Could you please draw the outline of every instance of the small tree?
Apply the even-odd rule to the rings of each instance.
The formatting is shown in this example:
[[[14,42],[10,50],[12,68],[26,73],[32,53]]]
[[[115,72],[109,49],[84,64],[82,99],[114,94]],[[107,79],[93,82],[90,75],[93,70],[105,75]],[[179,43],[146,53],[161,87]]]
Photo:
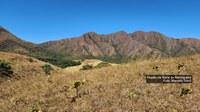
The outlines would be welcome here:
[[[11,69],[10,63],[5,61],[6,60],[0,60],[0,75],[5,76],[9,76],[14,73],[13,72]]]
[[[43,66],[42,67],[43,69],[47,75],[50,75],[50,71],[54,69],[50,66],[52,65],[46,64]]]
[[[76,96],[72,97],[71,102],[76,102],[76,99],[82,96],[80,95],[79,91],[79,88],[87,82],[89,81],[85,79],[82,80],[80,80],[74,81],[73,85],[68,89],[76,89]]]
[[[75,81],[72,87],[72,89],[75,88],[76,90],[76,96],[79,97],[79,87],[81,86],[82,82],[80,81]]]

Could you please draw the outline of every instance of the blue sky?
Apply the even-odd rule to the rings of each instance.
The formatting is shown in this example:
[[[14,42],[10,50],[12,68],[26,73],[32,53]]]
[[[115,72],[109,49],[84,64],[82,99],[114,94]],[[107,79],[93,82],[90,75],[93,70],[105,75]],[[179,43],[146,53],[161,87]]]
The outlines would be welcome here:
[[[138,30],[151,31],[157,31],[162,33],[168,36],[177,38],[184,37],[193,37],[197,38],[200,37],[200,0],[0,0],[0,25],[7,29],[18,37],[25,40],[37,43],[53,40],[57,40],[65,38],[76,37],[81,35],[87,32],[93,31],[102,34],[106,34],[122,30],[128,33],[134,32]]]

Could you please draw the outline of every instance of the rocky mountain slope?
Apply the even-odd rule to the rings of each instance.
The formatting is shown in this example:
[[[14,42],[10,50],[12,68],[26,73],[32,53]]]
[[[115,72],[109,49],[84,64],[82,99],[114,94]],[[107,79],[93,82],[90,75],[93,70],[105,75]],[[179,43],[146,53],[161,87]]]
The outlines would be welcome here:
[[[41,44],[45,48],[57,50],[71,54],[71,56],[79,57],[80,56],[86,56],[91,55],[97,57],[101,57],[105,56],[110,57],[118,55],[125,57],[132,58],[141,57],[139,58],[148,57],[158,57],[163,56],[161,57],[168,56],[156,49],[151,48],[148,46],[132,39],[131,35],[124,33],[126,32],[121,31],[119,32],[114,33],[107,35],[99,35],[93,32],[90,32],[83,35],[77,38],[66,39],[57,41],[53,41]]]
[[[90,55],[98,57],[105,57],[120,56],[128,58],[150,58],[169,57],[174,56],[189,55],[193,54],[200,53],[200,40],[196,39],[189,38],[187,39],[176,39],[168,37],[160,33],[151,31],[152,32],[147,32],[139,31],[129,34],[126,33],[122,31],[114,33],[105,35],[104,35],[91,32],[84,34],[81,36],[76,38],[66,39],[56,41],[52,41],[41,44],[41,46],[42,46],[48,49],[52,49],[57,50],[71,54],[71,56],[79,57],[80,56]]]
[[[160,33],[156,32],[147,32],[140,31],[130,34],[134,40],[135,40],[152,48],[158,49],[160,51],[170,56],[176,56],[187,55],[192,54],[199,53],[200,45],[200,40],[191,38],[185,39],[187,38],[182,39],[178,39],[170,38]]]
[[[147,32],[139,31],[129,34],[123,31],[121,31],[114,33],[103,35],[105,34],[99,34],[92,32],[86,33],[79,37],[63,39],[64,40],[51,41],[40,44],[36,44],[22,40],[18,38],[0,26],[0,51],[12,52],[31,56],[36,57],[42,58],[47,57],[51,57],[53,58],[57,56],[62,56],[70,58],[78,58],[82,57],[86,58],[90,57],[95,58],[103,58],[107,57],[110,58],[117,57],[129,59],[153,58],[168,57],[172,57],[186,55],[190,55],[200,53],[200,40],[191,38],[177,39],[171,38],[164,35],[160,33],[151,31],[152,32]]]

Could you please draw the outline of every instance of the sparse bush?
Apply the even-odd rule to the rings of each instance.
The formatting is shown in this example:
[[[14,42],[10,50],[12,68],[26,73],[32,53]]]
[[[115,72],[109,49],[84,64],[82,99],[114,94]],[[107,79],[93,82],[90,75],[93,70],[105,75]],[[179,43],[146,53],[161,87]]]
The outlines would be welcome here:
[[[153,69],[158,70],[159,67],[158,66],[154,66]]]
[[[9,62],[7,62],[4,60],[0,60],[0,75],[5,76],[9,76],[14,73],[13,72],[11,69],[11,66]]]
[[[112,65],[106,62],[103,62],[99,63],[99,64],[95,66],[95,68],[99,68],[112,66]]]
[[[39,112],[39,109],[38,109],[34,107],[30,108],[30,111],[28,112]]]
[[[192,93],[192,89],[190,89],[186,87],[182,87],[181,89],[180,96],[183,97],[188,94],[191,94]]]
[[[44,104],[44,101],[40,99],[38,102],[40,104]]]
[[[33,58],[29,57],[26,59],[30,62],[33,62],[34,61]]]
[[[132,98],[137,96],[136,92],[132,91],[134,92],[130,92],[128,96],[130,97],[128,98]]]
[[[47,75],[50,75],[50,71],[54,69],[50,66],[52,65],[46,64],[43,66],[42,67],[43,69]]]
[[[178,63],[177,68],[180,69],[180,68],[185,66],[186,65],[182,63]]]
[[[152,92],[151,89],[147,89],[146,91],[148,95],[149,94]]]
[[[86,65],[82,65],[84,66],[80,69],[83,70],[87,70],[95,68],[91,65],[87,64]]]

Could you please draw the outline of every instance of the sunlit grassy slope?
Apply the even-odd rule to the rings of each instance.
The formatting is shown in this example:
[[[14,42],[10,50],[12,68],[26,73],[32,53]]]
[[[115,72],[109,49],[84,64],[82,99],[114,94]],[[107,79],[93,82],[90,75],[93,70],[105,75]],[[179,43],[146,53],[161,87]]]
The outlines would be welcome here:
[[[80,70],[84,65],[88,64],[93,66],[93,67],[98,65],[99,63],[103,62],[103,61],[96,59],[86,59],[80,63],[82,64],[78,66],[76,66],[68,67],[64,69],[64,71],[69,72],[76,72]],[[109,63],[113,66],[115,66],[119,64]]]
[[[93,111],[102,112],[177,112],[200,112],[200,55],[196,55],[187,57],[163,59],[157,60],[147,60],[132,62],[126,64],[98,69],[84,71],[70,72],[58,68],[53,72],[51,76],[46,76],[40,67],[44,62],[39,62],[31,63],[27,61],[20,55],[0,53],[0,58],[11,62],[15,73],[21,76],[25,76],[18,79],[10,78],[0,84],[0,112],[28,112],[32,106],[44,112],[80,112],[84,111],[89,112]],[[193,83],[185,84],[147,84],[144,76],[148,74],[171,75],[193,75]],[[69,89],[75,80],[83,80],[86,79],[86,82],[78,89],[81,97],[76,99],[76,102],[71,102],[72,98],[76,95],[76,89]],[[180,97],[180,91],[182,86],[192,89],[193,93]],[[184,63],[185,66],[179,69],[177,67],[178,63]],[[130,92],[134,93],[134,97],[129,97]],[[158,65],[158,70],[152,68]]]

